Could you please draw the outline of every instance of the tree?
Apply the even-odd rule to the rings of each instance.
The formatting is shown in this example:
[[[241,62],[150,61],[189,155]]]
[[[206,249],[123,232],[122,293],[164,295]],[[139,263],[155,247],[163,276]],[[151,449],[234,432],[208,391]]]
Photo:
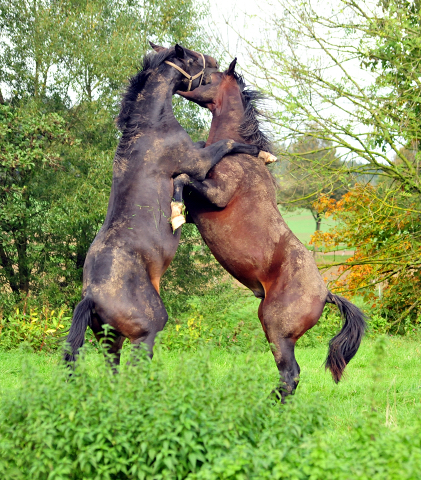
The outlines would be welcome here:
[[[335,228],[329,232],[317,232],[312,239],[314,243],[328,247],[344,243],[348,249],[354,250],[354,255],[339,267],[340,275],[331,287],[343,292],[362,295],[389,320],[389,327],[398,330],[402,328],[407,329],[413,323],[419,323],[421,278],[421,253],[420,228],[421,212],[411,196],[402,197],[400,192],[391,190],[387,185],[382,184],[377,186],[357,184],[339,202],[322,195],[314,206],[324,210],[328,216],[332,215],[337,220]]]
[[[308,135],[304,135],[290,145],[281,156],[283,174],[279,174],[278,203],[288,210],[303,208],[310,211],[316,223],[316,231],[320,230],[323,212],[313,206],[320,194],[339,200],[352,184],[352,178],[344,175],[344,166],[341,161],[336,155],[335,149],[327,142]]]
[[[349,248],[356,248],[356,256],[346,264],[348,287],[355,292],[358,285],[353,281],[352,272],[364,272],[363,291],[373,294],[375,285],[381,284],[383,290],[382,305],[386,306],[386,298],[397,298],[401,285],[412,286],[405,292],[405,302],[389,301],[387,306],[394,315],[403,315],[409,308],[416,318],[419,294],[419,283],[412,280],[418,275],[418,248],[421,183],[419,172],[421,124],[420,119],[421,95],[421,67],[419,62],[421,30],[420,3],[404,0],[389,0],[365,3],[349,0],[329,3],[313,1],[278,0],[268,23],[268,36],[260,46],[249,45],[251,64],[269,94],[276,102],[273,123],[277,126],[280,141],[287,145],[308,133],[308,124],[315,126],[309,134],[318,141],[326,142],[340,154],[345,169],[368,182],[352,190],[343,202],[332,202],[339,210],[337,215],[347,228],[334,231],[335,242],[345,242]],[[317,208],[326,208],[330,200],[323,196]],[[375,175],[377,179],[377,185],[367,184]],[[408,244],[415,246],[408,250]]]
[[[1,264],[0,277],[14,293],[28,293],[33,278],[43,272],[48,261],[48,234],[42,221],[43,209],[48,207],[48,200],[42,185],[60,165],[59,146],[72,142],[64,126],[64,119],[55,113],[43,114],[30,111],[27,104],[25,109],[14,108],[8,105],[0,104],[0,260]]]
[[[272,124],[278,127],[278,138],[286,145],[303,135],[310,135],[319,140],[328,142],[339,152],[342,159],[348,158],[346,168],[358,174],[378,175],[392,179],[417,194],[421,192],[421,185],[417,170],[418,160],[414,165],[405,156],[401,148],[420,137],[420,125],[418,112],[420,95],[419,35],[421,28],[420,13],[416,3],[396,0],[377,5],[345,0],[324,7],[313,1],[278,0],[274,15],[268,25],[268,31],[276,31],[276,39],[272,34],[259,48],[249,45],[252,64],[258,68],[258,79],[265,84],[266,92],[277,102]],[[394,162],[394,156],[400,159],[400,163]],[[310,123],[312,131],[307,130]]]
[[[71,306],[79,299],[82,269],[86,252],[105,216],[112,175],[112,161],[119,136],[113,120],[118,110],[119,96],[126,79],[139,70],[139,61],[149,48],[148,39],[164,43],[179,43],[202,50],[203,44],[200,22],[206,11],[203,3],[186,0],[149,0],[139,3],[128,0],[116,1],[94,0],[60,0],[54,3],[47,0],[0,0],[0,79],[2,111],[0,126],[3,137],[2,158],[16,151],[24,158],[36,158],[28,168],[20,164],[14,168],[7,159],[2,167],[2,212],[0,218],[0,246],[6,254],[0,258],[0,274],[8,286],[2,290],[5,296],[11,289],[18,297],[32,292],[54,304],[66,301]],[[195,107],[176,100],[175,107],[190,132],[197,135],[205,129],[206,121]],[[18,242],[10,238],[11,218],[15,218],[12,231],[22,239],[22,262],[16,263]]]

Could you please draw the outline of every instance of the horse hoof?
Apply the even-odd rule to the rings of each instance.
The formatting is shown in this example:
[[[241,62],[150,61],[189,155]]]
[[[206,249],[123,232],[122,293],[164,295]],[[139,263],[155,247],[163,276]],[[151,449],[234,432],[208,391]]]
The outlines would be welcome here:
[[[277,160],[276,156],[264,151],[260,151],[258,157],[258,158],[263,160],[265,163],[266,164],[272,163],[277,161]]]
[[[182,214],[171,219],[172,228],[174,233],[179,227],[185,223],[186,223],[186,220],[184,216]]]
[[[186,220],[184,215],[183,214],[183,203],[181,202],[171,202],[171,222],[173,230],[174,233],[182,224],[186,223]]]

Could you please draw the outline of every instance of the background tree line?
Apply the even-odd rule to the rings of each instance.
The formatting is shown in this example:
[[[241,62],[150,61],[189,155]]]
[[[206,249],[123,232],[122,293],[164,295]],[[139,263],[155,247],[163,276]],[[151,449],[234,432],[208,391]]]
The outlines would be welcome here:
[[[86,253],[105,216],[112,177],[112,162],[119,135],[114,123],[121,93],[127,79],[139,69],[142,57],[149,50],[148,39],[165,44],[179,43],[198,50],[205,50],[203,35],[199,35],[201,22],[207,11],[204,3],[185,0],[134,1],[76,0],[0,0],[0,267],[2,309],[7,309],[23,300],[56,306],[66,304],[70,309],[79,300],[83,265]],[[192,270],[191,283],[180,279],[176,287],[181,293],[198,285],[197,278],[212,279],[213,270],[188,268],[202,257],[208,265],[211,260],[194,230],[186,229],[179,254],[172,268],[184,272]],[[206,119],[193,104],[174,99],[174,108],[180,121],[193,138],[197,139],[206,133]],[[163,289],[164,293],[175,287],[170,275]]]

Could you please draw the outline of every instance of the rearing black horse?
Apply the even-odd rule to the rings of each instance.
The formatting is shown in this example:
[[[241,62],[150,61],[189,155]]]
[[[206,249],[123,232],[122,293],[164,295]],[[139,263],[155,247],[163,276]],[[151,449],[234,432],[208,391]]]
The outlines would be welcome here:
[[[144,57],[142,70],[132,78],[123,99],[117,123],[123,133],[114,159],[112,187],[105,221],[89,249],[84,266],[82,300],[76,307],[67,340],[72,350],[65,354],[65,361],[74,361],[78,349],[83,345],[86,328],[90,326],[98,339],[103,335],[103,324],[111,325],[114,334],[106,338],[108,349],[114,356],[114,363],[119,364],[122,343],[126,337],[134,344],[146,343],[152,353],[155,336],[164,326],[168,317],[159,293],[160,280],[174,256],[179,242],[180,232],[173,234],[170,222],[173,178],[183,172],[198,180],[203,180],[211,167],[229,153],[246,153],[257,156],[260,149],[253,145],[247,145],[224,139],[204,149],[204,143],[194,144],[175,118],[172,109],[172,95],[177,91],[187,91],[198,87],[206,76],[217,70],[218,65],[214,58],[177,46],[168,49],[152,45],[156,52]]]

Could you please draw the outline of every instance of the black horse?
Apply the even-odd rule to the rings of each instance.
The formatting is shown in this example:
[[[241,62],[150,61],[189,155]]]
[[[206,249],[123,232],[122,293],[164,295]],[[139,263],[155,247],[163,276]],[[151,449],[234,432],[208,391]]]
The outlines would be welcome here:
[[[194,179],[203,180],[209,169],[227,154],[240,152],[257,156],[260,148],[228,140],[221,140],[204,149],[204,143],[194,144],[175,118],[172,109],[172,95],[177,91],[188,91],[198,87],[218,66],[214,58],[177,46],[168,49],[151,44],[156,52],[145,56],[142,70],[131,79],[121,104],[121,110],[116,122],[123,133],[114,158],[112,187],[105,221],[88,251],[84,267],[82,300],[76,307],[67,340],[71,350],[65,354],[65,360],[72,363],[79,348],[83,345],[86,329],[89,325],[98,339],[104,336],[103,324],[111,325],[113,335],[107,335],[105,341],[115,364],[119,363],[122,343],[126,337],[134,344],[145,343],[151,354],[156,334],[163,329],[168,317],[159,293],[160,280],[174,256],[179,242],[180,231],[173,234],[170,223],[173,177],[185,172]]]

